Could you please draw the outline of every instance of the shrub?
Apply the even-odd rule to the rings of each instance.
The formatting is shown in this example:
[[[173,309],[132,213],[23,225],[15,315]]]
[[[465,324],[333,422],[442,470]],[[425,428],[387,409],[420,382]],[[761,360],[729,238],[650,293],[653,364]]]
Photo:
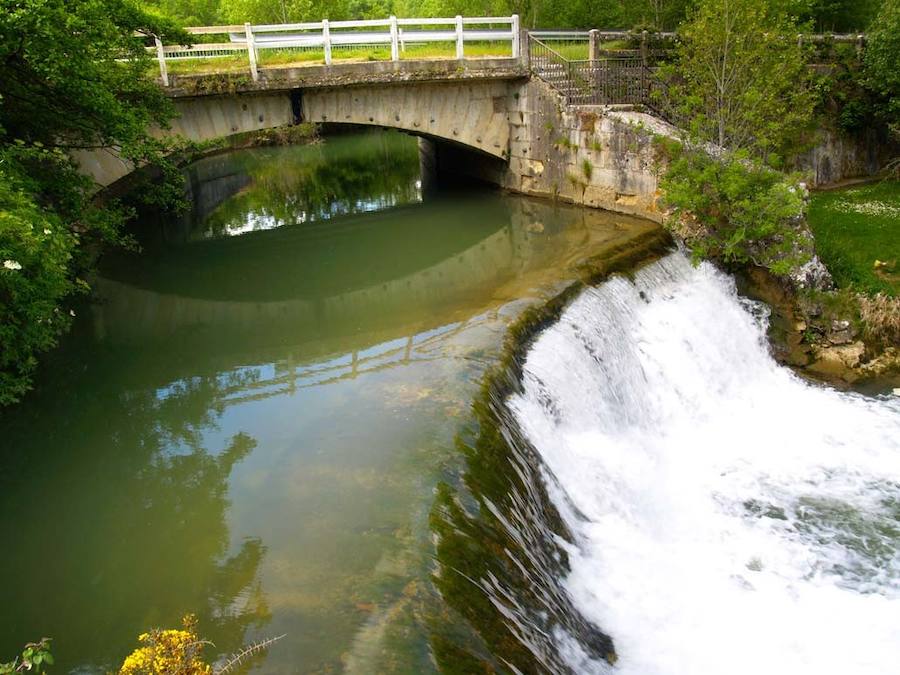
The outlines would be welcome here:
[[[873,338],[883,344],[900,345],[900,298],[887,296],[881,292],[874,295],[858,294],[860,315],[866,327],[867,333]]]
[[[0,663],[0,675],[9,675],[26,672],[40,673],[44,672],[44,665],[53,665],[54,660],[50,650],[50,639],[46,637],[35,643],[28,643],[23,650],[21,656],[8,663]]]
[[[172,629],[165,630],[155,629],[138,637],[139,641],[144,645],[131,653],[125,660],[119,671],[119,675],[168,675],[175,673],[182,675],[212,675],[213,670],[202,658],[202,651],[207,642],[200,640],[196,633],[196,619],[192,614],[184,617],[182,630]]]
[[[663,105],[669,114],[688,130],[696,141],[715,144],[730,151],[744,151],[775,166],[795,151],[809,123],[814,98],[803,49],[796,38],[799,28],[781,5],[753,0],[701,0],[680,30],[674,61],[660,71],[666,85]]]
[[[0,406],[17,401],[29,387],[31,374],[36,366],[38,354],[52,347],[60,334],[70,324],[69,312],[61,308],[61,301],[76,288],[67,271],[76,239],[54,214],[39,207],[21,187],[10,174],[0,169]]]
[[[785,275],[810,259],[809,243],[797,225],[804,212],[803,190],[796,179],[770,169],[739,154],[727,154],[719,158],[712,157],[703,150],[682,150],[672,156],[667,170],[661,181],[667,207],[672,210],[667,224],[692,247],[694,258],[715,258],[727,264],[753,263],[767,268],[777,275]]]

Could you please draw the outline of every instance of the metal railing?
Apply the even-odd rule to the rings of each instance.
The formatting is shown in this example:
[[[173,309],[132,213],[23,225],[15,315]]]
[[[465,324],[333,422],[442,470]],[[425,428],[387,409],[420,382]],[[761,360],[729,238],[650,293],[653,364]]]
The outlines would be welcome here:
[[[648,64],[647,55],[635,50],[626,50],[616,55],[611,52],[603,52],[594,48],[588,59],[568,59],[533,33],[528,34],[529,59],[532,72],[562,95],[568,105],[640,104],[652,107],[652,91],[654,84],[654,70]]]
[[[561,94],[569,105],[641,104],[659,116],[674,122],[672,111],[665,104],[665,86],[657,76],[657,65],[664,60],[678,40],[677,33],[660,33],[592,30],[588,31],[529,31],[527,38],[527,51],[532,73],[545,81]],[[860,56],[865,45],[865,34],[796,34],[798,45],[812,45],[818,47],[840,44],[853,44]],[[604,44],[617,43],[614,48],[604,48]]]
[[[194,35],[227,37],[227,41],[211,42],[201,41],[193,45],[165,45],[157,36],[154,46],[147,49],[156,53],[163,85],[169,86],[167,62],[178,60],[220,58],[246,53],[250,72],[254,81],[259,79],[260,50],[310,51],[321,52],[325,65],[332,65],[336,51],[384,46],[390,47],[390,60],[399,61],[407,46],[440,43],[455,44],[455,59],[464,59],[466,42],[509,42],[511,58],[520,58],[520,31],[518,14],[506,17],[400,18],[394,16],[381,20],[331,21],[326,19],[318,22],[259,25],[246,24],[186,28],[187,32]]]

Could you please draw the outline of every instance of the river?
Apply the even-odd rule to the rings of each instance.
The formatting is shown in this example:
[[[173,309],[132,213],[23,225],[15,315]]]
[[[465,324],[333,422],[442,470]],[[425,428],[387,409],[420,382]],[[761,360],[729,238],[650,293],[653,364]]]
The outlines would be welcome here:
[[[185,216],[146,215],[133,225],[144,251],[111,253],[102,260],[92,299],[79,309],[74,331],[44,367],[34,394],[0,419],[0,540],[6,543],[0,561],[0,654],[12,655],[27,641],[52,636],[57,672],[99,673],[115,669],[143,632],[155,626],[177,627],[183,614],[194,612],[214,654],[226,654],[257,638],[287,635],[254,663],[254,672],[426,672],[433,669],[428,628],[444,610],[431,585],[433,541],[428,522],[438,481],[455,481],[465,464],[454,439],[471,425],[470,405],[485,371],[499,356],[508,324],[529,304],[547,298],[574,276],[581,260],[655,230],[647,221],[474,189],[432,190],[422,177],[414,138],[388,133],[330,137],[317,145],[236,151],[202,160],[186,172],[191,208]]]
[[[414,140],[392,132],[331,137],[317,145],[235,151],[203,160],[186,171],[191,210],[183,216],[145,216],[134,225],[145,250],[107,254],[70,337],[43,370],[36,392],[0,420],[0,539],[6,544],[0,560],[0,654],[12,654],[26,641],[49,635],[62,672],[99,673],[115,669],[143,632],[195,612],[213,655],[226,654],[257,638],[286,636],[248,665],[256,673],[570,672],[633,675],[879,674],[894,671],[900,648],[900,397],[843,393],[799,379],[768,353],[766,307],[739,296],[732,279],[706,264],[695,267],[678,251],[650,254],[637,269],[581,283],[629,247],[649,246],[660,230],[647,221],[468,187],[441,188],[422,175]]]

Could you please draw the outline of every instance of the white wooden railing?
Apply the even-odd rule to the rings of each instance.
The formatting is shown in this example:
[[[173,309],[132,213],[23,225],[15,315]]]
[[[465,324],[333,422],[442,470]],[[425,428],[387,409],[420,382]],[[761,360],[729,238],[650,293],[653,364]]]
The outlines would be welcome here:
[[[147,49],[156,52],[163,84],[169,86],[167,62],[177,60],[224,57],[247,53],[250,72],[254,81],[259,80],[259,50],[323,51],[325,65],[331,66],[335,50],[390,45],[391,61],[399,61],[406,46],[430,43],[455,43],[455,59],[465,59],[465,42],[509,42],[511,58],[520,58],[520,27],[518,14],[507,17],[401,18],[393,16],[383,20],[328,21],[287,24],[254,25],[248,24],[185,28],[192,35],[227,35],[227,42],[199,42],[190,46],[164,44],[159,38],[155,38],[155,46]]]

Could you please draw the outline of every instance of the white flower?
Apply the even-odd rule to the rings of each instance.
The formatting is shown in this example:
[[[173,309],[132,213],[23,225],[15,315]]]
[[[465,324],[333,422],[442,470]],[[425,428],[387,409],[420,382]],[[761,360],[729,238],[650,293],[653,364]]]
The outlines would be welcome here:
[[[43,231],[44,235],[49,235],[53,232],[48,228],[45,228]]]
[[[8,270],[22,270],[22,265],[18,262],[14,260],[4,260],[3,267]]]
[[[75,311],[70,309],[69,314],[71,315],[69,316],[75,317],[76,315]]]
[[[842,200],[835,203],[837,210],[847,213],[853,212],[865,215],[897,217],[900,217],[900,207],[876,200],[867,202],[857,203],[850,202]]]

